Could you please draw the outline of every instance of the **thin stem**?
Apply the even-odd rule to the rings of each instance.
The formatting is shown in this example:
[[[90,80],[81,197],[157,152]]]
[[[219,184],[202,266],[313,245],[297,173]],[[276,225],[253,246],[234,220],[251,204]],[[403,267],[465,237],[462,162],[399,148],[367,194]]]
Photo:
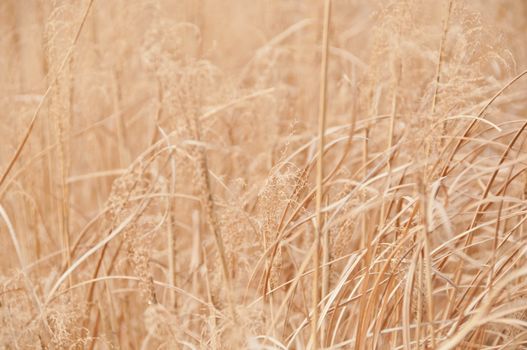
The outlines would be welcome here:
[[[316,212],[315,235],[315,252],[313,256],[313,264],[314,268],[312,292],[312,301],[311,340],[312,347],[316,350],[318,347],[318,329],[317,325],[318,321],[319,284],[320,246],[321,232],[324,236],[324,242],[329,241],[328,232],[323,232],[322,214],[323,184],[324,173],[323,170],[323,159],[325,144],[325,139],[327,94],[327,78],[328,56],[329,28],[331,4],[331,0],[326,0],[324,6],[323,38],[322,43],[322,54],[319,97],[318,130],[318,151],[316,179]],[[324,283],[328,283],[327,269],[325,267],[323,278]],[[325,251],[323,253],[324,256],[328,255],[329,244],[324,244]]]

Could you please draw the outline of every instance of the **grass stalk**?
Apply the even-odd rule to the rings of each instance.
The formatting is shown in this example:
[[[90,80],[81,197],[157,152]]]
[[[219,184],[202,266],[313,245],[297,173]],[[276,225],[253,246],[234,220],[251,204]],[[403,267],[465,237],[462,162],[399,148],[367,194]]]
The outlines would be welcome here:
[[[318,307],[320,295],[320,283],[319,279],[321,235],[324,235],[324,242],[329,241],[327,230],[323,230],[322,213],[323,193],[324,165],[323,158],[325,146],[326,117],[327,101],[327,83],[328,61],[329,32],[331,5],[331,0],[324,1],[324,12],[322,46],[322,55],[320,75],[319,105],[318,120],[318,151],[316,179],[316,204],[315,243],[315,251],[313,257],[313,265],[314,271],[312,281],[312,307],[311,330],[311,338],[310,342],[314,350],[318,349],[319,342],[318,331]],[[322,279],[327,283],[328,281],[327,270],[324,268],[325,274]],[[322,256],[329,255],[329,252],[325,251]],[[324,244],[327,250],[330,244]]]

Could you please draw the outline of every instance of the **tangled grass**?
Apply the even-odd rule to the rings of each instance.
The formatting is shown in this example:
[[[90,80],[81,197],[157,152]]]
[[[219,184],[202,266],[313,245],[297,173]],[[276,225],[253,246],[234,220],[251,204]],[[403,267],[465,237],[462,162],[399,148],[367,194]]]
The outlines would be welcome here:
[[[256,1],[172,0],[5,0],[0,3],[0,141],[0,349],[42,348],[139,349],[527,349],[527,153],[527,46],[527,3],[520,0],[392,0]]]

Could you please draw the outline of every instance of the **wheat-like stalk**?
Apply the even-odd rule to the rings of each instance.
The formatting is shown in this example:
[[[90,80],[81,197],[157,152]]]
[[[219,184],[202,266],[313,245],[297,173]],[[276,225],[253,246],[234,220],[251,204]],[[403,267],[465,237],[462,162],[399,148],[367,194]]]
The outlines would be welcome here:
[[[524,41],[527,5],[516,0],[483,1],[427,0],[347,1],[195,0],[31,1],[0,1],[0,235],[0,349],[58,348],[121,349],[520,349],[527,345],[526,294],[527,160],[526,85],[527,50]]]

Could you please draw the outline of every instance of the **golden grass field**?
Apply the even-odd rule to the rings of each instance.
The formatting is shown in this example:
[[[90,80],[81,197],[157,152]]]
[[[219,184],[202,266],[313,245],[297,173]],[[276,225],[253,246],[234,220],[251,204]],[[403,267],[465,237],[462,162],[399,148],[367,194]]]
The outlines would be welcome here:
[[[0,349],[484,349],[523,349],[527,342],[527,0],[505,0],[1,0],[0,13]]]

